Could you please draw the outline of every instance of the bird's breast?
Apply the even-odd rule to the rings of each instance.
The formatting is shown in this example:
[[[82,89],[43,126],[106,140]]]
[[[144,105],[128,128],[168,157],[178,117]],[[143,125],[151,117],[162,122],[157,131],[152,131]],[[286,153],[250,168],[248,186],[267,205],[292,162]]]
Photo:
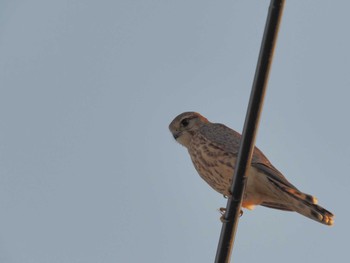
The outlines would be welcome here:
[[[197,171],[202,178],[213,188],[220,193],[224,195],[229,195],[229,188],[231,184],[231,179],[233,175],[234,168],[234,164],[236,159],[233,155],[225,152],[214,144],[211,143],[199,137],[193,139],[189,148],[188,149],[190,155],[193,163]]]

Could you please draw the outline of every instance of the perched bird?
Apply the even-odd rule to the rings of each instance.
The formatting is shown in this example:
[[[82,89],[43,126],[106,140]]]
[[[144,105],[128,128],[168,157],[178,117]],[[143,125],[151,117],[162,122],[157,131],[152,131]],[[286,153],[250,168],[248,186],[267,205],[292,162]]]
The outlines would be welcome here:
[[[186,112],[179,115],[170,123],[169,128],[174,138],[181,144],[187,148],[193,163],[200,176],[214,189],[225,196],[230,196],[230,188],[236,160],[238,153],[241,135],[235,131],[222,124],[209,122],[205,117],[195,112]],[[318,205],[316,198],[300,191],[293,185],[274,167],[260,150],[255,147],[253,153],[252,160],[242,204],[243,207],[251,210],[257,205],[288,211],[295,211],[318,222],[328,225],[334,224],[334,215],[330,212]]]

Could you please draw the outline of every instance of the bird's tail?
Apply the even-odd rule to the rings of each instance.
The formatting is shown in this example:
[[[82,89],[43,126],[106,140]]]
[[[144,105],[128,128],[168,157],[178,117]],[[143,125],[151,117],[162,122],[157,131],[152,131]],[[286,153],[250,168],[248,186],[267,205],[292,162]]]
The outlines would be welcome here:
[[[319,222],[326,225],[330,225],[330,226],[334,224],[334,216],[332,213],[320,206],[315,203],[308,203],[307,201],[298,199],[295,198],[294,207],[295,211],[309,218]]]
[[[317,198],[307,194],[303,193],[296,189],[289,187],[274,180],[270,180],[275,186],[281,190],[288,201],[288,205],[272,203],[261,204],[270,207],[284,210],[295,211],[309,218],[326,225],[330,225],[330,226],[334,224],[334,215],[330,212],[317,204]]]

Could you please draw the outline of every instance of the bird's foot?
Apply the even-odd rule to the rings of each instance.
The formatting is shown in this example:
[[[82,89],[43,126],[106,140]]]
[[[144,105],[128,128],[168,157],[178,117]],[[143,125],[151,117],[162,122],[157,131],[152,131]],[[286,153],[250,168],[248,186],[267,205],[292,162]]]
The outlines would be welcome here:
[[[222,207],[219,208],[220,215],[221,214],[220,220],[223,224],[224,223],[228,221],[225,219],[226,208]]]
[[[223,223],[227,222],[227,219],[225,219],[226,209],[227,208],[221,207],[219,209],[220,215],[221,213],[220,221]],[[240,218],[243,214],[243,211],[241,208],[240,212],[240,216],[239,214]]]

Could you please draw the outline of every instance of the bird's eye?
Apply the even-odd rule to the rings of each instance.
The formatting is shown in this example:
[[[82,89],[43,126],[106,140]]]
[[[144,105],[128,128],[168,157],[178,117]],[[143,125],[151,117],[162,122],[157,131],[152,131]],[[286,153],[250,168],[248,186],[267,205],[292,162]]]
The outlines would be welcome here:
[[[183,127],[187,127],[189,123],[189,119],[185,118],[187,119],[183,119],[181,122],[181,126]]]

